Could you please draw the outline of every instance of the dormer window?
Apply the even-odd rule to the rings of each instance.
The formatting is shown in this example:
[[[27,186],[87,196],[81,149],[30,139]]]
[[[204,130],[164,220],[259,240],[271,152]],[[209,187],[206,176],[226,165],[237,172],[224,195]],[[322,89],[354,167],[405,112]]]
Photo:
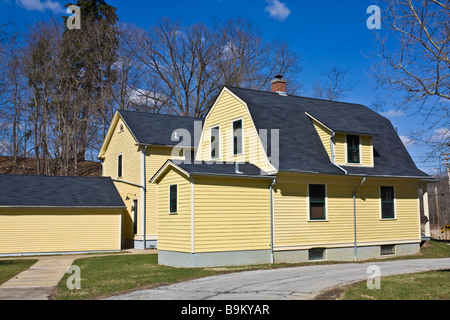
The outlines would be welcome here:
[[[243,143],[242,134],[242,119],[234,121],[233,122],[233,155],[238,155],[243,153],[243,149],[242,147]]]
[[[219,158],[219,145],[220,133],[220,129],[218,125],[217,127],[215,127],[211,128],[211,134],[210,153],[211,159],[215,159]]]
[[[347,162],[350,163],[360,163],[360,140],[359,136],[355,135],[347,135]]]

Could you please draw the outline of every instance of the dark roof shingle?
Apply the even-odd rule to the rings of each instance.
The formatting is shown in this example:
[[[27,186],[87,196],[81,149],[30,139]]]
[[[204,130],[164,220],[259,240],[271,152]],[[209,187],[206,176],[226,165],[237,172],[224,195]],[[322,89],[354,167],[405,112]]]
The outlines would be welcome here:
[[[110,177],[83,177],[61,176],[23,175],[2,175],[0,177],[0,206],[50,207],[125,207],[125,205],[112,181]]]
[[[134,136],[140,144],[157,145],[169,146],[180,145],[184,146],[182,138],[180,141],[172,140],[172,135],[175,130],[180,129],[186,129],[190,134],[192,140],[200,137],[203,121],[201,118],[176,116],[172,115],[158,114],[143,112],[119,110],[119,113]],[[198,135],[194,134],[195,125],[196,123],[200,131]],[[193,142],[186,141],[187,145],[192,146]],[[177,131],[180,137],[183,134],[181,130]]]
[[[356,133],[372,135],[374,152],[374,167],[343,167],[351,174],[380,176],[430,177],[417,168],[389,120],[363,105],[292,96],[283,96],[276,93],[231,87],[226,87],[230,90],[247,104],[257,130],[264,129],[279,129],[279,159],[278,170],[283,171],[291,171],[336,174],[343,174],[342,170],[333,165],[307,113],[315,118],[336,132]],[[266,148],[269,156],[271,151],[269,142]]]

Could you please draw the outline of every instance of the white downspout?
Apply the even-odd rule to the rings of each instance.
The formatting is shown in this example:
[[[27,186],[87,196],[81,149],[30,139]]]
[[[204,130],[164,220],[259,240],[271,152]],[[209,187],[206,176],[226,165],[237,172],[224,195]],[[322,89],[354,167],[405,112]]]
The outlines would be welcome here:
[[[366,177],[363,177],[362,181],[360,183],[353,192],[353,206],[354,224],[354,260],[357,261],[357,244],[356,225],[356,193],[357,191],[365,181]]]
[[[143,233],[143,238],[144,250],[146,250],[146,161],[145,156],[146,158],[146,153],[147,145],[145,145],[142,150],[141,155],[141,172],[140,176],[141,180],[140,182],[142,187],[141,190],[141,208],[143,225],[142,229]]]
[[[274,262],[274,215],[273,196],[273,187],[276,181],[274,178],[270,186],[270,238],[271,244],[270,242],[271,252],[271,264],[275,263]]]

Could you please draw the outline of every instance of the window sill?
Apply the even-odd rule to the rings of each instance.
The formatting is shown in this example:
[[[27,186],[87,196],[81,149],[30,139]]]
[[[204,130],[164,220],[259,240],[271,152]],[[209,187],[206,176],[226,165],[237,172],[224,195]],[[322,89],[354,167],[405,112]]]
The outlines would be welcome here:
[[[395,218],[380,218],[380,221],[394,221],[398,219],[394,217]]]
[[[327,219],[308,219],[307,222],[329,222],[329,220]]]
[[[169,215],[178,215],[178,212],[169,212]]]

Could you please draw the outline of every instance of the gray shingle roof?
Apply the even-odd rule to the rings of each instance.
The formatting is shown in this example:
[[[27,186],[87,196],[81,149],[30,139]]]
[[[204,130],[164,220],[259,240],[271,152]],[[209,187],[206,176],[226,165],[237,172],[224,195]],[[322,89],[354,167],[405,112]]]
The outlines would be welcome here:
[[[177,129],[182,129],[188,130],[190,132],[192,141],[195,137],[194,132],[195,123],[197,120],[200,131],[197,138],[200,137],[203,120],[204,119],[192,117],[185,117],[170,115],[131,111],[119,110],[119,112],[126,124],[140,144],[172,146],[177,145],[181,142],[182,146],[183,138],[179,141],[172,141],[172,133]],[[182,132],[179,130],[178,132],[181,137]],[[188,146],[194,145],[191,141]]]
[[[185,163],[178,164],[176,165],[191,174],[198,175],[222,175],[240,177],[269,177],[273,178],[274,177],[269,175],[254,165],[249,163],[240,163],[238,166],[238,171],[242,173],[236,173],[236,169],[235,164],[219,163],[209,163],[204,162],[200,163],[185,164]]]
[[[53,207],[126,207],[120,196],[110,177],[82,177],[58,176],[19,175],[0,175],[0,206]]]
[[[389,120],[363,105],[292,96],[282,96],[276,93],[231,87],[226,87],[246,103],[257,129],[279,129],[279,159],[278,170],[283,171],[290,171],[335,174],[343,174],[343,172],[332,164],[307,112],[333,130],[339,132],[366,134],[373,135],[374,159],[374,167],[344,167],[350,174],[380,176],[430,177],[417,168]],[[266,149],[270,157],[270,141]]]

